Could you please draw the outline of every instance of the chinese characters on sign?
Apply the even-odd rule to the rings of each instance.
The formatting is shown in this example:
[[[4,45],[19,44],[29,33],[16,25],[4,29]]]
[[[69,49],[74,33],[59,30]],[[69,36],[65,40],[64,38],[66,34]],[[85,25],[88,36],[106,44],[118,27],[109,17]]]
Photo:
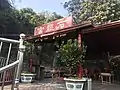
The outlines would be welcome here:
[[[69,17],[60,19],[47,24],[42,25],[35,28],[34,32],[34,36],[39,35],[40,35],[52,32],[62,29],[70,27],[73,25],[73,20],[71,16]]]

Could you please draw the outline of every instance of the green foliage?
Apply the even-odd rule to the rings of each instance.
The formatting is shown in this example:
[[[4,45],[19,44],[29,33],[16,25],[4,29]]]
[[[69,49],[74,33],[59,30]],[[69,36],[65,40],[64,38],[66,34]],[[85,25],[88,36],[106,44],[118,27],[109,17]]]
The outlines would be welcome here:
[[[56,13],[51,14],[47,12],[42,12],[38,14],[34,12],[31,8],[24,8],[19,10],[12,8],[7,8],[9,9],[0,10],[0,29],[1,29],[0,33],[1,35],[4,34],[2,35],[7,34],[7,35],[9,34],[14,35],[15,38],[17,36],[19,39],[19,34],[22,33],[26,33],[24,34],[30,35],[32,34],[33,35],[34,28],[39,25],[50,22],[51,21],[61,18],[61,16],[56,14]],[[10,36],[2,36],[5,37],[11,38]],[[49,21],[48,19],[49,17]]]
[[[111,73],[114,74],[115,80],[120,80],[120,55],[115,55],[117,56],[113,56],[109,57],[109,64]]]
[[[64,6],[65,6],[65,7],[69,12],[71,14],[76,18],[77,22],[85,21],[89,20],[87,21],[91,21],[96,24],[101,24],[113,21],[119,20],[120,19],[119,15],[120,17],[120,1],[118,0],[97,0],[99,1],[93,0],[71,0],[68,2],[66,2]]]
[[[9,0],[0,0],[0,9],[6,9],[11,7],[11,4]]]
[[[78,43],[77,39],[73,40],[71,39],[66,42],[68,43],[65,43],[63,42],[60,47],[58,53],[59,51],[58,56],[58,60],[57,64],[60,66],[65,66],[69,68],[74,69],[78,66],[79,63],[83,64],[85,61],[84,60],[86,51],[86,47],[82,42],[82,47],[80,48],[78,47]]]
[[[28,57],[29,56],[34,53],[34,44],[30,43],[26,41],[25,40],[24,44],[26,48],[25,53]]]
[[[1,28],[0,26],[1,31],[0,34],[11,34],[16,35],[22,33],[22,32],[25,33],[32,33],[33,27],[33,25],[28,22],[28,19],[27,19],[19,13],[19,11],[15,9],[7,9],[5,10],[0,10],[0,24]],[[16,36],[18,37],[20,35]],[[4,37],[6,37],[5,35]]]

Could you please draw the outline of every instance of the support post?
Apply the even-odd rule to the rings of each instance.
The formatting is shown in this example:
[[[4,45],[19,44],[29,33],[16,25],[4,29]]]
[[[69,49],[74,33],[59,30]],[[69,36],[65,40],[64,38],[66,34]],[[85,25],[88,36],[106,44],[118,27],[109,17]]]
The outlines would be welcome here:
[[[83,69],[81,63],[79,63],[78,68],[78,77],[81,78],[82,78],[83,73]],[[78,37],[78,46],[81,51],[81,42],[82,44],[81,38],[81,34],[79,32]]]
[[[15,80],[14,84],[15,82],[14,86],[14,90],[19,90],[19,84],[20,76],[22,68],[23,61],[23,57],[25,49],[25,45],[24,47],[23,42],[25,40],[23,40],[25,36],[24,34],[20,34],[20,42],[19,46],[18,57],[19,63],[17,69]]]

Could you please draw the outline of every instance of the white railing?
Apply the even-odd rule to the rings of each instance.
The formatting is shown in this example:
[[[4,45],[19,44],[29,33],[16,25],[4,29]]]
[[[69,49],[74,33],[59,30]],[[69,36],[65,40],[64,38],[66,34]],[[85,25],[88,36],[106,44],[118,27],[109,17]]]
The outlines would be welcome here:
[[[18,85],[19,87],[19,82],[21,70],[23,62],[23,55],[25,50],[25,46],[23,44],[23,39],[25,36],[24,34],[20,34],[20,40],[15,40],[3,38],[0,38],[0,43],[1,41],[0,46],[0,54],[2,50],[2,48],[4,43],[8,43],[9,45],[9,49],[7,54],[7,58],[5,59],[0,60],[0,66],[1,64],[0,69],[0,78],[2,85],[1,90],[4,90],[5,82],[5,81],[9,82],[7,81],[12,81],[12,85],[11,90],[19,90],[19,89]],[[13,61],[15,62],[9,64],[10,60],[12,45],[14,44],[19,44],[19,45],[18,49],[19,47],[18,53],[16,57],[17,57],[16,61]],[[11,73],[11,71],[13,71],[14,69],[14,73]]]
[[[1,68],[0,69],[0,73],[1,73],[10,69],[15,67],[17,64],[18,66],[19,60],[18,60],[14,62]]]
[[[0,41],[5,42],[18,43],[19,45],[20,42],[21,41],[9,39],[4,38],[0,38]]]

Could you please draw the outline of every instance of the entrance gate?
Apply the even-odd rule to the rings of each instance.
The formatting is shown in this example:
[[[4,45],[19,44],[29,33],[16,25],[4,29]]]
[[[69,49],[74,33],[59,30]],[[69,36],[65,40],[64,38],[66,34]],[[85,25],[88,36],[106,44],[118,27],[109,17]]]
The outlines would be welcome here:
[[[23,54],[25,53],[23,53],[25,50],[25,46],[23,44],[23,39],[25,36],[24,34],[20,34],[20,40],[15,40],[3,38],[0,38],[0,80],[1,90],[4,90],[4,86],[7,84],[11,84],[10,83],[12,84],[11,89],[12,90],[17,90],[19,89],[18,85],[19,87],[19,82],[21,70],[23,61]],[[4,56],[6,52],[7,52],[6,56]],[[12,58],[13,55],[15,59]],[[12,48],[13,47],[15,48]]]

